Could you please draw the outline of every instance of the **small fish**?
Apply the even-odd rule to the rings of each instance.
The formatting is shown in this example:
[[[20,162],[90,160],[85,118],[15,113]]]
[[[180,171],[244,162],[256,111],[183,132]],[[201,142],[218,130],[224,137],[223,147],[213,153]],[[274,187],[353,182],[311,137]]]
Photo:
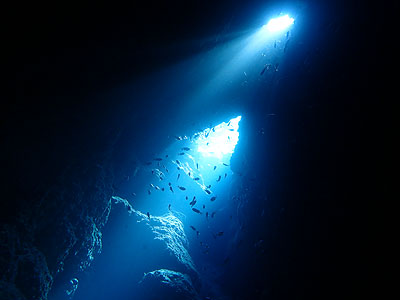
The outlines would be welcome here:
[[[131,192],[132,196],[136,196],[136,193],[132,192],[132,194]]]
[[[217,212],[212,212],[211,217],[214,218],[214,217],[216,213]]]
[[[288,39],[290,34],[290,31],[287,31],[286,35],[286,39]]]
[[[186,196],[185,199],[188,200],[188,196]]]
[[[169,211],[171,208],[171,204],[169,204],[168,207]]]
[[[191,225],[190,224],[190,228],[194,231],[197,231],[195,227]]]
[[[278,47],[277,46],[276,39],[274,43],[274,48]]]
[[[215,181],[219,182],[221,179],[221,175],[219,175],[218,179]]]
[[[287,50],[289,45],[290,39],[288,39],[285,44],[284,48],[284,52],[285,54]]]
[[[156,158],[153,160],[158,161],[162,161],[162,158]]]
[[[268,71],[270,69],[271,65],[270,64],[266,64],[260,73],[260,75],[262,75],[266,72],[264,71]]]
[[[208,214],[210,213],[206,212],[206,219],[208,219]]]
[[[150,189],[149,191],[148,189],[148,195],[152,194],[151,193]]]
[[[193,180],[197,181],[201,179],[199,177],[195,177]]]
[[[173,194],[174,192],[172,186],[170,186],[170,189]]]
[[[150,187],[154,188],[155,186],[151,183],[150,182]]]
[[[177,169],[177,170],[181,170],[182,168],[178,166]]]
[[[187,147],[182,147],[181,150],[188,151],[191,149]]]
[[[205,191],[207,194],[211,194],[211,191],[206,189]]]
[[[158,186],[153,187],[157,190],[160,190],[160,187]]]
[[[216,170],[217,166],[214,166],[213,170]]]
[[[182,137],[178,136],[174,136],[176,140],[182,140]]]
[[[151,213],[147,212],[147,215],[150,221],[150,214]]]
[[[180,161],[178,160],[176,160],[176,162],[179,166],[180,165]]]
[[[194,199],[188,204],[193,207],[196,203],[197,201]]]
[[[180,172],[177,177],[177,181],[180,177]]]
[[[205,205],[203,203],[203,209],[205,209]]]
[[[185,155],[185,153],[183,152],[182,152],[177,155],[183,156],[181,155]]]
[[[166,191],[165,190],[164,186],[163,188],[161,188],[162,191]]]
[[[199,169],[199,166],[197,162],[196,165],[197,169]]]
[[[225,173],[224,178],[228,177],[227,176],[227,173]]]
[[[211,202],[212,200],[212,202],[216,200],[216,196],[213,196],[210,200]]]
[[[171,186],[171,184],[172,183],[168,182],[168,185]]]
[[[222,164],[225,166],[230,166],[228,164],[224,163]]]
[[[213,126],[212,131],[215,132],[215,127],[214,128]]]
[[[276,63],[274,66],[275,72],[277,72],[278,71],[279,63]]]
[[[165,158],[168,158],[168,155],[165,155]]]
[[[188,172],[188,176],[190,177],[191,176],[191,172]]]
[[[187,189],[186,188],[182,186],[178,186],[179,189],[183,191]]]
[[[211,188],[211,184],[207,186],[208,189]]]
[[[193,211],[199,214],[202,214],[201,211],[197,210],[199,209],[193,208],[192,209]]]

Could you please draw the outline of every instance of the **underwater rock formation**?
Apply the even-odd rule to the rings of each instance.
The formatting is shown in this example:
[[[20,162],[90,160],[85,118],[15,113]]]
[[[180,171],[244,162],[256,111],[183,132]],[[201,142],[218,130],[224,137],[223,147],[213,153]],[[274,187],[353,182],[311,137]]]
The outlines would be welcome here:
[[[156,239],[164,241],[170,252],[176,257],[178,261],[185,265],[188,269],[197,273],[193,260],[187,250],[188,242],[183,227],[183,222],[171,212],[162,216],[150,216],[150,218],[145,214],[134,209],[127,200],[113,195],[112,199],[117,203],[123,203],[126,207],[129,213],[134,215],[138,218],[137,222],[145,222],[151,229],[154,234]]]
[[[158,288],[162,290],[163,299],[172,299],[179,300],[177,299],[187,300],[191,299],[192,300],[200,299],[200,297],[196,291],[189,276],[185,274],[171,270],[165,269],[160,269],[146,273],[145,273],[140,283],[145,286],[145,290],[149,291],[148,292],[147,297],[151,298],[153,293],[159,292]]]
[[[53,286],[58,285],[62,286],[78,273],[86,269],[92,262],[96,254],[100,253],[102,248],[102,235],[101,231],[107,222],[111,207],[112,184],[113,180],[112,172],[104,166],[91,161],[84,167],[80,166],[70,167],[51,185],[44,185],[29,197],[24,198],[20,195],[10,195],[23,200],[18,200],[21,205],[21,209],[15,219],[5,224],[0,224],[0,299],[47,299]]]

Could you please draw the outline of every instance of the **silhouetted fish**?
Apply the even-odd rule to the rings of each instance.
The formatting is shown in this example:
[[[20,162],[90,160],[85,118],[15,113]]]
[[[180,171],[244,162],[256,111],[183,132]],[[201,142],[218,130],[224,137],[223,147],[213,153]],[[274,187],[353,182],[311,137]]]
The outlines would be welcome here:
[[[171,207],[171,204],[169,204],[168,207],[169,211]]]
[[[177,177],[177,181],[180,177],[180,172]]]
[[[181,150],[188,151],[191,149],[187,147],[182,147]]]
[[[221,174],[216,181],[219,182],[221,179]]]
[[[224,163],[222,164],[225,166],[230,166],[228,164]]]
[[[186,196],[185,199],[188,200],[188,196]]]
[[[198,177],[195,177],[193,180],[197,181],[201,178]]]
[[[151,213],[147,212],[147,215],[150,221],[150,214]]]
[[[217,166],[214,166],[213,170],[216,170]]]
[[[199,214],[202,214],[201,211],[197,210],[199,209],[193,208],[192,209],[193,211]]]
[[[178,136],[174,136],[176,140],[182,140],[182,137]]]
[[[228,177],[227,176],[227,173],[225,173],[224,178]]]
[[[203,209],[205,209],[205,205],[203,203]]]
[[[172,186],[170,186],[170,189],[172,193],[174,192]]]
[[[211,191],[206,189],[205,191],[207,194],[211,194]]]
[[[210,200],[211,202],[212,200],[212,202],[216,200],[216,196],[213,196]]]
[[[148,192],[149,196],[151,193],[151,191],[149,189]]]
[[[193,207],[196,203],[197,201],[194,199],[188,204]]]
[[[190,228],[194,231],[196,231],[196,228],[194,226],[190,225]]]
[[[197,170],[199,167],[198,163],[197,162],[196,164]]]
[[[181,155],[181,156],[186,154],[183,152],[182,152],[177,155]]]
[[[178,186],[179,189],[183,191],[187,189],[186,188],[182,186]]]
[[[211,217],[213,218],[215,216],[216,212],[212,212]]]
[[[176,162],[179,166],[180,165],[180,161],[178,160],[176,160]]]

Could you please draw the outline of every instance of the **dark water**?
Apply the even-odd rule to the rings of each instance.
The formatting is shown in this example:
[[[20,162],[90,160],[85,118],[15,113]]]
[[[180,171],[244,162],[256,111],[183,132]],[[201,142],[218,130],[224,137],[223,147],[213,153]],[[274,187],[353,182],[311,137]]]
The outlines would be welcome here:
[[[43,15],[41,6],[36,7],[37,17],[27,16],[19,29],[21,45],[11,46],[10,66],[16,73],[16,99],[2,112],[2,181],[5,200],[2,204],[0,297],[6,299],[294,299],[358,297],[365,268],[360,254],[362,240],[367,234],[364,225],[364,198],[359,195],[366,181],[365,153],[361,145],[367,95],[368,70],[375,67],[364,63],[375,51],[371,38],[380,31],[379,24],[369,23],[360,3],[298,1],[272,2],[252,1],[244,3],[228,1],[187,4],[173,1],[169,3],[149,4],[142,10],[135,6],[115,8],[82,4],[76,9],[56,9],[53,17]],[[296,20],[289,29],[271,34],[261,28],[268,19],[281,13],[290,15]],[[359,27],[367,22],[371,25],[368,34]]]

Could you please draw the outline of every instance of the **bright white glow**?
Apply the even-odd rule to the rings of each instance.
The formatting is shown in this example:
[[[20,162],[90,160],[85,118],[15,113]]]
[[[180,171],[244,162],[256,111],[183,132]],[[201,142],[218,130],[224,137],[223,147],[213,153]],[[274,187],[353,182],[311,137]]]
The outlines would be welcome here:
[[[270,20],[267,25],[265,25],[267,29],[271,32],[274,32],[283,30],[288,27],[294,23],[294,19],[289,17],[288,15],[283,15],[285,16],[278,17]]]
[[[239,134],[238,130],[239,126],[239,121],[241,120],[241,116],[239,116],[226,123],[224,122],[216,126],[209,128],[200,133],[196,141],[198,148],[197,150],[205,156],[213,156],[217,157],[221,159],[224,155],[228,154],[232,154],[237,143],[239,139]]]

